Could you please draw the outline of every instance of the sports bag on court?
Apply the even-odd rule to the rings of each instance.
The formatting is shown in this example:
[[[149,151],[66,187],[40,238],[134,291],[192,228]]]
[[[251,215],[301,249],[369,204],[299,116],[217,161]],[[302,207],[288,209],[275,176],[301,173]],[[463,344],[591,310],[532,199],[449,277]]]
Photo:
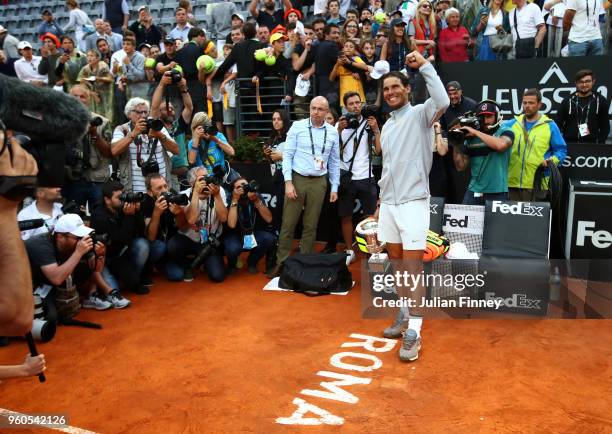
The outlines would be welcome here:
[[[284,261],[279,281],[279,287],[285,289],[290,289],[296,292],[300,292],[306,295],[325,295],[338,292],[346,292],[352,287],[352,276],[346,265],[346,254],[336,254],[298,254],[288,258]]]

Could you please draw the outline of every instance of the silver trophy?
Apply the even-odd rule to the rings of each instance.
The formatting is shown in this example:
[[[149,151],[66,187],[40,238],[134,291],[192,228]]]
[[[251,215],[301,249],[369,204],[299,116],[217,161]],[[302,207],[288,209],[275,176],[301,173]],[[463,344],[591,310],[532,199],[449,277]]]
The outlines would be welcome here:
[[[368,271],[375,273],[384,273],[388,271],[391,266],[386,253],[382,253],[385,248],[385,243],[378,240],[378,221],[371,217],[368,217],[360,222],[356,227],[355,236],[358,246],[361,251],[370,255],[368,262]]]

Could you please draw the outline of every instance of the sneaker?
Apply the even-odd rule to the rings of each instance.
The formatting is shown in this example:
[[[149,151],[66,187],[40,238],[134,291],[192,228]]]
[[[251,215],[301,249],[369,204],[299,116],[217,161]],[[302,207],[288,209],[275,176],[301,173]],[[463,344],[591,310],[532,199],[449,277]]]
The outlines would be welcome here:
[[[113,307],[119,309],[124,308],[130,305],[131,301],[123,297],[117,289],[115,289],[108,295],[106,299],[111,303],[112,303]]]
[[[89,297],[83,300],[82,305],[83,308],[101,310],[106,310],[114,306],[112,303],[104,299],[97,293],[92,293]]]
[[[405,329],[407,329],[408,324],[408,320],[404,318],[403,314],[401,310],[399,310],[396,318],[394,323],[383,331],[383,337],[391,339],[396,339],[401,337]]]
[[[189,268],[187,268],[184,270],[183,281],[186,282],[191,282],[194,280],[193,273],[193,269]]]
[[[352,263],[356,261],[356,256],[354,251],[349,249],[345,250],[345,252],[347,255],[346,261],[346,265],[348,266]]]
[[[251,274],[256,274],[258,273],[258,269],[257,266],[253,265],[249,265],[248,268],[248,272]]]
[[[132,292],[139,295],[145,295],[150,293],[150,291],[148,287],[142,284],[138,285],[137,285],[131,289]]]
[[[401,361],[413,361],[417,360],[419,355],[419,351],[421,348],[421,338],[417,337],[416,330],[408,329],[404,334],[401,346],[399,352],[399,356]]]

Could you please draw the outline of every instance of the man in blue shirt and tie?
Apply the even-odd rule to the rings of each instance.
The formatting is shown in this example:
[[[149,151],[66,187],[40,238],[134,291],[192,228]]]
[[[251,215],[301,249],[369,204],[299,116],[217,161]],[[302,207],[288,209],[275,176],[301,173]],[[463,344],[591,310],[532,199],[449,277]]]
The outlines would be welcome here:
[[[340,175],[339,138],[337,130],[331,125],[324,122],[329,109],[328,101],[323,96],[317,96],[310,102],[310,117],[293,123],[288,133],[283,152],[283,172],[285,183],[285,200],[282,217],[282,224],[277,255],[277,265],[269,274],[270,278],[279,275],[282,263],[289,255],[295,227],[304,208],[303,227],[300,252],[307,254],[312,253],[316,239],[317,226],[326,190],[328,173],[331,186],[330,202],[336,202]]]

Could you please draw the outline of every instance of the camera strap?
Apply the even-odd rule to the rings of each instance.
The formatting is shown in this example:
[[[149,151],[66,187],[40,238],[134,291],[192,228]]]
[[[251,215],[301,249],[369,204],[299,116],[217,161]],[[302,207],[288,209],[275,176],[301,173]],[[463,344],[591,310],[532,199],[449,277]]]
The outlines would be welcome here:
[[[246,213],[248,216],[248,223],[243,218],[245,208],[238,204],[238,219],[241,227],[246,234],[252,234],[255,224],[256,214],[253,210],[250,200],[246,208]]]

